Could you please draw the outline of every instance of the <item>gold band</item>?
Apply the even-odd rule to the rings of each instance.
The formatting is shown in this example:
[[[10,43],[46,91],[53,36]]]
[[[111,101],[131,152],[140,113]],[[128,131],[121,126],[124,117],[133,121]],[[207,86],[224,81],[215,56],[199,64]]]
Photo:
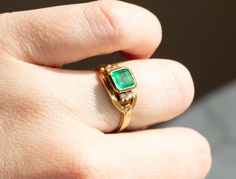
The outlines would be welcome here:
[[[137,84],[133,74],[130,69],[129,69],[125,67],[120,67],[117,65],[104,65],[100,67],[99,68],[98,72],[101,80],[107,92],[110,97],[113,104],[121,113],[121,115],[120,124],[115,132],[120,132],[126,129],[129,125],[131,121],[133,108],[134,108],[137,100],[137,95],[136,88]]]

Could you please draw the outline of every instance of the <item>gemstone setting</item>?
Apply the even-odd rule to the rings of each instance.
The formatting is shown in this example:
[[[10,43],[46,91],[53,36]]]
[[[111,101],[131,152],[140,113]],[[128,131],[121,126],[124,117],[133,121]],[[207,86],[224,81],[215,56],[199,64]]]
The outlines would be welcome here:
[[[120,97],[120,101],[122,104],[129,103],[129,101],[133,99],[133,95],[132,92],[124,92],[126,93],[122,93],[118,96]]]
[[[110,72],[110,81],[111,81],[113,86],[115,89],[116,90],[120,92],[121,91],[125,91],[130,90],[136,87],[136,82],[134,77],[131,71],[127,68],[120,68]]]

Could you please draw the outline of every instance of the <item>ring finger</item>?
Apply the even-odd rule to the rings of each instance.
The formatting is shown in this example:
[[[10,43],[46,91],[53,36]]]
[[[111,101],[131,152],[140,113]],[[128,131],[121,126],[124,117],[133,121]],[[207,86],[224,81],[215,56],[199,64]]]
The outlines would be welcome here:
[[[67,117],[70,112],[76,120],[80,120],[90,126],[98,129],[104,132],[110,132],[118,127],[120,120],[120,114],[112,104],[105,90],[100,81],[96,72],[92,71],[73,71],[36,66],[23,62],[19,62],[22,66],[16,74],[17,79],[21,75],[26,75],[21,78],[27,80],[30,75],[35,77],[31,80],[22,81],[19,85],[23,88],[30,88],[23,91],[38,91],[38,94],[43,93],[44,97],[39,100],[43,99],[48,100],[47,96],[49,95],[50,103],[45,101],[43,105],[50,104],[51,111],[57,111],[65,114],[60,114]],[[138,85],[137,87],[138,95],[137,103],[132,115],[133,117],[130,125],[130,129],[134,129],[146,127],[146,126],[168,120],[182,113],[189,106],[193,99],[194,89],[192,79],[187,69],[182,65],[174,61],[168,60],[153,59],[151,60],[136,60],[125,62],[119,65],[129,67],[133,72],[136,78]],[[58,109],[64,109],[59,111]]]

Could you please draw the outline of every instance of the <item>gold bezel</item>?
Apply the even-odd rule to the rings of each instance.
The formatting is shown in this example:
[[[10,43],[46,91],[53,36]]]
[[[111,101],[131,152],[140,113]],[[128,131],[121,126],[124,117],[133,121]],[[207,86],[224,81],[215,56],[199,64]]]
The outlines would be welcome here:
[[[137,87],[137,83],[135,78],[132,72],[129,68],[125,67],[121,67],[117,68],[113,70],[108,73],[108,79],[113,89],[118,93],[126,92],[130,91],[135,88]],[[121,69],[126,69],[130,72],[131,76],[132,77],[134,81],[134,85],[125,89],[122,90],[118,89],[112,77],[112,73],[117,72],[115,71],[123,70]]]

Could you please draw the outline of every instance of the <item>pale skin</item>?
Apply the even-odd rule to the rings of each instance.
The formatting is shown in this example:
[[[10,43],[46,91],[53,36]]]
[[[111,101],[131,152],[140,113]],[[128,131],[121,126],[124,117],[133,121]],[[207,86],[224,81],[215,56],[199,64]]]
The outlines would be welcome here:
[[[183,65],[171,60],[149,59],[160,43],[162,37],[161,26],[157,18],[149,11],[137,6],[117,1],[98,1],[90,3],[71,5],[29,11],[0,14],[0,21],[0,162],[0,178],[47,178],[116,179],[154,179],[158,178],[179,179],[200,179],[205,178],[209,171],[211,164],[210,148],[207,140],[194,130],[183,128],[172,128],[145,130],[138,130],[148,126],[172,119],[185,111],[193,101],[194,91],[192,79],[188,71]],[[120,114],[112,105],[95,71],[76,71],[64,70],[59,67],[63,65],[92,56],[111,53],[117,51],[125,52],[126,56],[135,60],[123,62],[119,65],[129,67],[136,77],[138,84],[138,101],[133,113],[133,119],[129,129],[133,131],[116,134],[108,134],[118,126]]]

